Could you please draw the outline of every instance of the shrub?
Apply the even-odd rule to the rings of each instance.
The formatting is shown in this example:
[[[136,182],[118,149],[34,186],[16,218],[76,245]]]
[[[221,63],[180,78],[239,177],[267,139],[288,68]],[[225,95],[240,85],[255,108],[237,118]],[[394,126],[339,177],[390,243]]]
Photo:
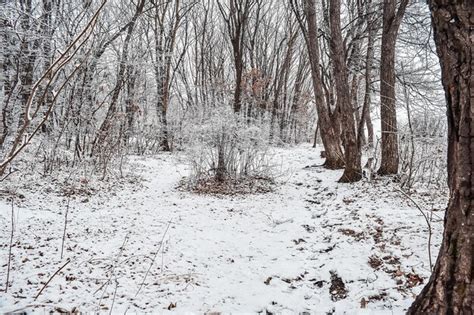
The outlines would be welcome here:
[[[251,121],[242,118],[228,111],[221,110],[194,122],[194,127],[189,128],[187,139],[189,146],[187,150],[187,159],[190,166],[190,175],[188,179],[189,188],[203,192],[253,192],[262,190],[262,185],[266,187],[265,191],[269,191],[269,186],[273,181],[273,168],[271,164],[271,156],[264,128]]]

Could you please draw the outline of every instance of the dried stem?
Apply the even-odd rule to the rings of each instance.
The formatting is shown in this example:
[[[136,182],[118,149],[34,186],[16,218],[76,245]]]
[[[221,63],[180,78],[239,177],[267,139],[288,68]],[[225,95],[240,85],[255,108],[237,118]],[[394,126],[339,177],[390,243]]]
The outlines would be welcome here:
[[[14,230],[14,199],[12,195],[11,202],[11,230],[9,247],[9,251],[7,267],[7,275],[6,280],[5,293],[9,292],[8,291],[10,274],[11,266],[12,248],[13,244]]]
[[[57,274],[67,265],[69,264],[71,260],[68,259],[65,264],[60,267],[49,279],[41,289],[35,297],[34,300],[36,301],[43,291]]]
[[[69,195],[67,200],[67,204],[66,208],[64,224],[63,235],[62,239],[61,252],[60,257],[62,261],[63,256],[65,240],[66,235],[67,223],[69,209],[70,201],[70,195]]]

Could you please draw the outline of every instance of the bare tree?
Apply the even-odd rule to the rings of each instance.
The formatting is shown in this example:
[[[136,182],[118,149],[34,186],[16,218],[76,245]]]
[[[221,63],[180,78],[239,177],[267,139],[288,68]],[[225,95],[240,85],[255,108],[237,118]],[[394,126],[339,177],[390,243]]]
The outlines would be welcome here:
[[[357,142],[356,123],[354,120],[353,108],[351,104],[349,82],[345,54],[346,51],[342,36],[340,16],[341,16],[341,5],[340,0],[330,0],[330,8],[329,13],[330,19],[331,41],[330,39],[331,57],[334,71],[334,76],[337,94],[338,107],[341,112],[344,150],[345,158],[345,170],[339,182],[353,182],[358,181],[362,178],[361,161],[361,152]]]
[[[246,31],[245,30],[248,24],[248,20],[251,12],[251,10],[255,3],[255,0],[229,0],[227,5],[222,4],[221,1],[217,1],[219,9],[224,20],[232,46],[233,55],[233,59],[235,70],[234,95],[233,106],[234,112],[239,113],[241,109],[242,85],[242,77],[245,65],[244,64],[244,44]]]
[[[176,45],[178,31],[183,17],[187,14],[194,4],[184,4],[178,1],[170,1],[163,3],[158,3],[158,1],[153,1],[154,11],[152,26],[154,37],[154,53],[153,64],[155,76],[157,92],[157,99],[156,108],[160,124],[160,148],[164,151],[170,151],[171,148],[169,143],[168,122],[167,116],[170,98],[170,90],[172,82],[173,73],[173,66],[172,62]]]
[[[142,13],[146,2],[145,0],[140,0],[136,5],[134,14],[129,24],[127,24],[126,35],[123,44],[118,67],[117,77],[106,116],[99,129],[95,140],[93,148],[97,149],[105,144],[106,139],[111,136],[110,129],[113,125],[115,115],[118,109],[118,100],[126,78],[126,73],[129,55],[129,48],[133,32],[138,19]]]
[[[383,0],[383,18],[380,75],[380,99],[381,127],[382,135],[381,148],[382,154],[381,165],[378,171],[379,175],[392,175],[398,173],[399,160],[398,151],[398,145],[395,84],[395,46],[399,28],[409,0],[401,0],[397,9],[397,1],[389,0]]]
[[[344,156],[342,151],[340,138],[333,126],[333,122],[331,119],[329,109],[326,105],[322,83],[320,68],[320,61],[318,37],[318,27],[316,13],[315,0],[304,0],[303,6],[304,10],[304,16],[306,19],[306,26],[299,12],[298,4],[294,1],[291,2],[293,11],[296,15],[302,31],[304,35],[308,51],[311,69],[311,74],[313,85],[313,89],[318,116],[318,123],[321,137],[324,147],[326,156],[325,167],[332,169],[336,169],[344,167]]]
[[[32,86],[28,88],[28,96],[25,104],[22,104],[23,110],[23,117],[22,122],[18,130],[13,136],[12,144],[7,148],[0,164],[0,175],[4,173],[7,167],[18,154],[28,145],[35,135],[39,132],[53,112],[54,105],[60,93],[82,65],[81,61],[64,79],[53,93],[53,97],[50,102],[45,102],[48,92],[60,73],[74,58],[83,47],[90,37],[95,26],[100,13],[108,0],[103,0],[101,4],[84,28],[51,65],[44,71],[36,82]],[[31,129],[31,133],[27,132]]]

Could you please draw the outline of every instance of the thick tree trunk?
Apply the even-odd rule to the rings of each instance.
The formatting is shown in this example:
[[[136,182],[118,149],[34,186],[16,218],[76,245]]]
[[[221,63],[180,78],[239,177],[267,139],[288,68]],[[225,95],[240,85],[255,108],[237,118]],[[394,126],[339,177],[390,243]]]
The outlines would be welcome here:
[[[345,169],[343,174],[339,181],[342,182],[354,182],[358,181],[362,178],[361,163],[361,151],[357,144],[357,140],[353,110],[351,103],[350,92],[345,54],[345,50],[340,25],[340,0],[330,0],[330,22],[331,36],[330,45],[334,76],[336,84],[337,98],[338,106],[341,112],[343,137],[345,160]]]
[[[445,225],[443,239],[438,258],[429,282],[417,298],[409,310],[407,314],[474,314],[474,285],[473,281],[474,267],[473,263],[474,251],[474,177],[474,111],[473,107],[474,97],[474,52],[473,19],[474,5],[472,1],[467,0],[454,2],[445,0],[432,0],[430,4],[434,34],[442,71],[442,81],[446,94],[448,122],[448,182],[450,189],[450,200],[445,216]]]
[[[341,148],[340,139],[333,128],[333,124],[330,117],[329,112],[325,104],[320,72],[319,67],[319,46],[317,32],[317,26],[315,4],[315,0],[304,0],[304,9],[308,27],[307,38],[308,51],[310,59],[311,71],[314,94],[318,116],[319,127],[321,137],[326,154],[325,167],[329,169],[338,169],[344,167],[344,156]]]
[[[398,173],[399,156],[398,155],[398,145],[397,124],[395,94],[395,46],[399,27],[407,5],[409,0],[402,0],[399,6],[398,10],[396,10],[397,1],[389,0],[384,0],[383,9],[383,29],[382,38],[380,76],[381,120],[382,139],[381,144],[382,155],[381,164],[378,174],[383,175],[393,175]]]

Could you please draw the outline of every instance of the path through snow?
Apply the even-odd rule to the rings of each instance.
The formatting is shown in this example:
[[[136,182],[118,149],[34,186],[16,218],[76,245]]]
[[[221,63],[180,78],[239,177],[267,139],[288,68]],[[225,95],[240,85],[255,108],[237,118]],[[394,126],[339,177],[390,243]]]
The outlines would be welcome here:
[[[192,312],[261,312],[364,313],[403,313],[430,273],[427,252],[427,227],[418,210],[396,190],[396,185],[385,182],[349,184],[337,184],[341,171],[330,171],[314,166],[322,163],[313,149],[305,145],[293,148],[276,150],[278,159],[289,168],[285,180],[274,193],[242,196],[204,196],[176,190],[177,183],[186,173],[186,168],[172,155],[135,159],[133,169],[144,177],[143,185],[130,185],[111,196],[101,194],[70,199],[65,256],[61,261],[60,253],[66,198],[49,193],[41,186],[33,191],[23,191],[26,201],[15,210],[17,218],[14,241],[11,283],[8,293],[0,296],[0,313],[28,307],[29,310],[59,307],[68,310],[114,312]],[[0,202],[0,225],[2,229],[0,241],[0,276],[3,290],[8,253],[11,206],[5,199]],[[437,254],[442,225],[440,210],[435,216],[432,252]],[[331,272],[337,274],[345,284],[347,297],[333,302],[335,295],[343,297],[345,293],[331,284]],[[54,278],[35,302],[34,297],[55,271],[65,263],[67,258],[72,261]],[[418,194],[413,197],[426,207],[431,203],[429,195]],[[433,201],[435,209],[443,208],[444,199]]]

